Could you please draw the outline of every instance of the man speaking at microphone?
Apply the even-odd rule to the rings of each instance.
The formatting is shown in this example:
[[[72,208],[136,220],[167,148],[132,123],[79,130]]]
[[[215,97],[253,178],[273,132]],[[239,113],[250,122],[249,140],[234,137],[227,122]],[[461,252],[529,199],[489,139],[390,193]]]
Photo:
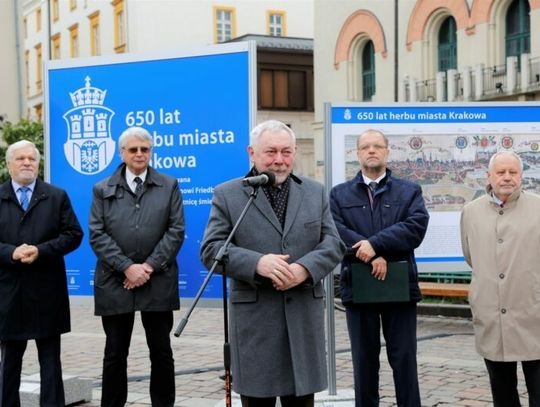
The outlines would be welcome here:
[[[248,153],[253,166],[246,179],[234,179],[215,188],[210,216],[201,249],[201,260],[210,268],[249,199],[254,188],[262,187],[235,234],[229,247],[225,273],[231,278],[230,307],[231,363],[234,391],[240,394],[243,407],[259,407],[274,406],[278,396],[283,407],[314,406],[314,393],[326,389],[327,383],[324,325],[324,296],[322,280],[340,261],[344,252],[344,246],[339,237],[330,213],[327,195],[322,185],[312,180],[292,174],[296,150],[295,134],[289,127],[279,121],[271,120],[260,124],[251,131]]]

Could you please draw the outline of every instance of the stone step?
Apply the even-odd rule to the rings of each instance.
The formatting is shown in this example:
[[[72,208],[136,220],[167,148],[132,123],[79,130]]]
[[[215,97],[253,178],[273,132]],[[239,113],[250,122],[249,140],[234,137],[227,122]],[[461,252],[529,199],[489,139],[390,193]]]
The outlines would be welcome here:
[[[85,401],[91,401],[92,397],[92,380],[69,375],[63,375],[63,379],[66,405],[68,405]],[[40,376],[38,372],[37,374],[21,377],[20,395],[21,403],[21,407],[39,407],[40,391]]]

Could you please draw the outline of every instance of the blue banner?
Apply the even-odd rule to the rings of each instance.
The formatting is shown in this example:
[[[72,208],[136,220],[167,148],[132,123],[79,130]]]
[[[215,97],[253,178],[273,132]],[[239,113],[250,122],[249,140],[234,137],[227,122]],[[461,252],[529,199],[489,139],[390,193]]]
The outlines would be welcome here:
[[[51,62],[47,68],[47,83],[48,123],[46,137],[48,151],[46,155],[50,182],[67,190],[85,233],[83,244],[78,250],[67,257],[69,295],[93,295],[93,276],[96,260],[88,242],[88,221],[93,184],[112,174],[121,161],[117,145],[118,136],[128,127],[135,126],[145,127],[155,139],[150,163],[154,168],[177,178],[183,195],[186,224],[186,237],[179,257],[180,269],[179,284],[181,297],[194,297],[208,272],[199,260],[199,248],[208,216],[215,184],[246,174],[249,166],[246,150],[248,143],[253,111],[253,97],[251,75],[254,57],[249,42],[226,45],[211,46],[195,54],[149,58],[144,56],[121,56],[114,58],[91,58],[77,67],[65,62]],[[221,297],[221,280],[215,276],[208,286],[205,296],[212,298]]]

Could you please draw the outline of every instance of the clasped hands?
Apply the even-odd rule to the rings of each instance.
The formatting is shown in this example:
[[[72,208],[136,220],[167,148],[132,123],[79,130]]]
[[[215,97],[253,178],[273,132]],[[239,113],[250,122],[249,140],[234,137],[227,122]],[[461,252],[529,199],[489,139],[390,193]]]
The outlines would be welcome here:
[[[259,275],[270,279],[275,289],[281,291],[285,291],[298,285],[305,281],[309,276],[308,271],[301,265],[297,263],[288,263],[290,255],[270,254],[266,254],[260,258],[257,264],[256,271]]]
[[[372,246],[368,240],[361,240],[352,246],[353,249],[357,249],[355,255],[357,258],[366,263],[370,262],[376,254]],[[386,276],[387,270],[387,263],[384,258],[379,256],[371,262],[372,268],[372,275],[379,280],[384,280]]]
[[[123,282],[123,287],[128,290],[134,289],[143,285],[150,279],[151,275],[154,270],[152,266],[145,262],[141,264],[133,264],[128,267],[124,272],[125,278]]]
[[[13,253],[12,256],[13,261],[19,261],[25,264],[31,264],[37,259],[39,255],[39,251],[37,247],[33,245],[29,245],[25,243],[17,247],[16,248]]]

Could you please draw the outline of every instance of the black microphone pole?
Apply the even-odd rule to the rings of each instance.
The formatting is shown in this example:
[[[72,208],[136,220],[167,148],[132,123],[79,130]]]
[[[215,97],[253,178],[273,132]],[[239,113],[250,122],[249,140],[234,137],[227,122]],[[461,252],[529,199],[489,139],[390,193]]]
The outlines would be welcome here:
[[[228,315],[226,275],[226,265],[228,261],[228,248],[235,233],[245,216],[248,210],[258,193],[259,185],[251,187],[253,188],[249,199],[234,226],[225,242],[218,252],[210,269],[204,281],[196,295],[192,304],[178,325],[174,333],[176,337],[180,336],[188,322],[190,316],[205,290],[217,266],[222,264],[223,268],[222,280],[223,282],[223,300],[224,322],[224,348],[225,388],[226,394],[225,403],[226,407],[232,407],[232,401],[231,396],[232,382],[230,368],[230,351],[228,321]]]

